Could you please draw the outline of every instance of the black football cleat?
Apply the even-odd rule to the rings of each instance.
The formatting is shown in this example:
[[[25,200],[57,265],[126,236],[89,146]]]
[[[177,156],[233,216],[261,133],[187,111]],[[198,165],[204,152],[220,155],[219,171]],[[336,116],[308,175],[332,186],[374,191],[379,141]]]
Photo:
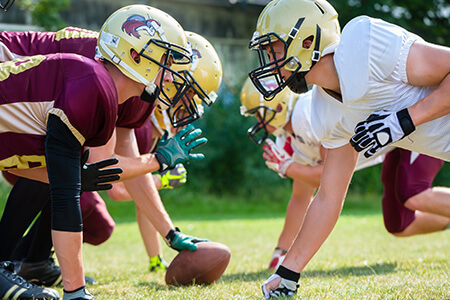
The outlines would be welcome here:
[[[14,266],[11,262],[7,261],[0,261],[0,299],[22,299],[26,300],[43,299],[60,299],[59,293],[55,290],[48,288],[43,288],[31,283],[14,273]]]
[[[62,280],[60,268],[54,264],[52,257],[48,259],[43,261],[37,262],[22,262],[18,271],[17,270],[17,274],[26,280],[37,285],[42,286],[51,287],[56,286],[61,283]]]

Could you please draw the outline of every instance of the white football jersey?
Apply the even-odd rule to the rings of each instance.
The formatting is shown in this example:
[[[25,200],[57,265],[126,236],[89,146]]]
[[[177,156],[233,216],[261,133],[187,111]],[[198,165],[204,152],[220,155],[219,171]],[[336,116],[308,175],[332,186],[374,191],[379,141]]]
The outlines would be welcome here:
[[[312,115],[312,105],[314,105],[314,101],[312,97],[313,90],[299,96],[292,113],[291,119],[292,127],[294,134],[291,134],[283,130],[277,137],[276,143],[280,148],[284,148],[287,140],[290,139],[293,152],[292,157],[295,162],[304,165],[315,166],[322,163],[322,159],[320,153],[320,149],[321,143],[316,132],[321,132],[324,126],[329,123],[322,122],[320,116]],[[383,162],[384,158],[384,154],[393,149],[393,147],[387,147],[384,151],[368,159],[360,153],[356,168],[357,170]],[[326,95],[330,101],[336,102],[335,106],[330,105],[330,109],[334,111],[334,115],[339,115],[342,110],[342,104],[330,96]]]
[[[314,101],[312,114],[318,117],[313,120],[312,127],[318,129],[316,133],[325,148],[336,148],[345,145],[354,134],[354,129],[357,123],[364,120],[372,113],[383,109],[395,112],[412,105],[433,91],[435,87],[428,87],[414,86],[408,83],[406,72],[406,62],[410,47],[419,37],[395,25],[365,16],[361,16],[350,21],[343,29],[340,42],[335,51],[334,61],[339,78],[343,102],[330,98],[322,88],[316,86],[313,90]],[[391,145],[428,155],[450,161],[450,114],[417,127],[415,131],[407,137]]]

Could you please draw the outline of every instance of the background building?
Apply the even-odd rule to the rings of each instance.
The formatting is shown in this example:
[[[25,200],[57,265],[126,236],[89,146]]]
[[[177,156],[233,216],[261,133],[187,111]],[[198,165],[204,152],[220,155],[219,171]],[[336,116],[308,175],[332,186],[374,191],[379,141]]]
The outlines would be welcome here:
[[[60,14],[67,25],[99,31],[103,23],[112,12],[125,5],[140,3],[156,7],[170,14],[187,30],[201,34],[213,44],[221,59],[224,70],[224,77],[223,84],[232,90],[240,88],[249,71],[256,63],[256,55],[248,50],[248,43],[255,28],[257,18],[263,7],[270,1],[266,0],[156,0],[143,1],[95,0],[79,0],[70,2],[70,9],[61,12]],[[21,10],[17,0],[13,7],[6,13],[0,14],[0,30],[16,30],[20,31],[35,30],[42,30],[38,27],[31,25],[32,19],[28,11]]]

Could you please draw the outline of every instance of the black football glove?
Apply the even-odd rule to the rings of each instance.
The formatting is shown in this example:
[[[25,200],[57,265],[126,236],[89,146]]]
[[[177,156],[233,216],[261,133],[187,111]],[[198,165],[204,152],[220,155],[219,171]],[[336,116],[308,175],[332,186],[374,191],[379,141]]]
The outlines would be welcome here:
[[[178,228],[173,228],[175,229],[171,229],[165,238],[165,240],[169,247],[173,248],[174,250],[179,251],[186,249],[191,250],[189,251],[194,251],[198,248],[197,247],[196,243],[210,241],[207,239],[197,238],[197,237],[186,235],[180,232]]]
[[[298,281],[300,277],[300,273],[295,272],[284,267],[285,266],[280,266],[277,270],[275,274],[274,274],[264,282],[261,288],[264,296],[266,299],[293,296],[296,294],[299,286]],[[281,281],[275,289],[268,289],[267,284],[274,280],[279,279],[277,278],[281,278]]]
[[[363,154],[368,159],[382,148],[389,144],[397,141],[412,133],[415,129],[414,124],[406,108],[395,113],[385,110],[373,113],[364,121],[357,124],[355,128],[355,135],[350,139],[350,143],[358,153],[365,149],[370,148]]]
[[[90,152],[88,148],[83,154],[81,158],[81,191],[83,192],[92,191],[107,190],[112,188],[112,184],[103,184],[101,183],[116,181],[120,179],[120,175],[118,175],[124,171],[120,168],[112,168],[102,169],[104,168],[118,163],[118,159],[114,158],[103,160],[96,162],[88,164],[86,163],[89,157]]]

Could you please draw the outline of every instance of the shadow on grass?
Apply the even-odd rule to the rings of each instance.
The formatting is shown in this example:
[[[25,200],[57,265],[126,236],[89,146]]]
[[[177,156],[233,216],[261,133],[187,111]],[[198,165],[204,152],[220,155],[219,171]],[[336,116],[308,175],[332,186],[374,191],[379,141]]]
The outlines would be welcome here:
[[[365,276],[378,275],[392,273],[396,272],[397,263],[388,263],[384,264],[375,264],[362,266],[348,267],[344,267],[336,269],[330,270],[316,270],[306,271],[302,272],[302,278],[321,277],[354,277]],[[227,274],[221,277],[221,279],[227,282],[238,281],[255,281],[264,280],[273,274],[273,271],[267,270],[262,270],[258,272],[248,273],[241,273]]]
[[[317,278],[336,277],[340,278],[345,277],[350,277],[369,276],[386,274],[396,272],[397,263],[387,263],[385,264],[376,264],[352,267],[344,267],[336,269],[324,271],[325,270],[315,270],[302,272],[302,278]],[[262,270],[258,272],[227,274],[221,277],[220,281],[224,281],[225,283],[229,283],[237,281],[242,282],[254,282],[264,280],[272,275],[274,271],[266,270]],[[169,286],[150,281],[141,281],[134,286],[150,290],[165,291],[171,291],[179,289],[181,287],[173,286]],[[207,284],[201,287],[207,288]]]

